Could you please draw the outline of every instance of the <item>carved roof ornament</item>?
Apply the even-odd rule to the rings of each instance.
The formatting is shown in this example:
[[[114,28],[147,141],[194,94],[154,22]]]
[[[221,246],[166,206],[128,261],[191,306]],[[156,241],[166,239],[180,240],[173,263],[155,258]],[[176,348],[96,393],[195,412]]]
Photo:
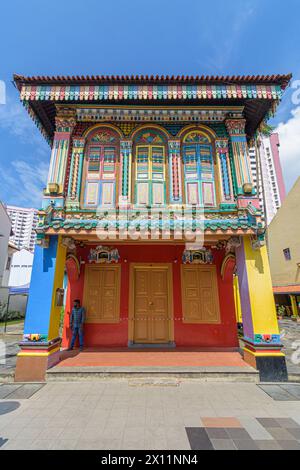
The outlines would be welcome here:
[[[63,238],[61,244],[68,249],[68,251],[72,252],[72,251],[76,250],[76,246],[75,242],[72,238],[68,237],[64,237],[66,238]]]
[[[226,254],[235,253],[236,249],[240,247],[241,243],[241,241],[240,237],[232,237],[228,240],[226,248]]]
[[[245,131],[246,121],[245,119],[227,119],[225,122],[227,130],[230,135],[230,136],[234,136],[245,135]]]
[[[76,117],[76,110],[72,108],[64,107],[61,107],[57,108],[57,114],[55,118],[55,123],[56,131],[59,132],[72,132],[75,127],[77,122]]]

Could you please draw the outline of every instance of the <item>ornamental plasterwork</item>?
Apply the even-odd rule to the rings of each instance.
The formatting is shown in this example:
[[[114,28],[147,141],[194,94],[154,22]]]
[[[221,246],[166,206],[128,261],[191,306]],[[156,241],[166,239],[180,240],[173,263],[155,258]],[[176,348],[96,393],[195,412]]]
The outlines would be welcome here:
[[[182,260],[183,264],[212,264],[213,262],[213,254],[211,250],[209,249],[204,248],[200,250],[185,250],[183,254]]]
[[[101,246],[96,247],[98,248],[92,249],[91,249],[88,257],[89,263],[93,263],[94,262],[98,264],[105,264],[118,263],[120,258],[118,249],[114,248],[107,247]]]

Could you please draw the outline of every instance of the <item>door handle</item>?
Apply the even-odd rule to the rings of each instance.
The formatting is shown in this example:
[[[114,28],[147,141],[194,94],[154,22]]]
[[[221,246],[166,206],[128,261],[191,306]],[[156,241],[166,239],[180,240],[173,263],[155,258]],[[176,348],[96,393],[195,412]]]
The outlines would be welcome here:
[[[153,301],[149,302],[149,307],[153,306],[155,304],[152,302]]]

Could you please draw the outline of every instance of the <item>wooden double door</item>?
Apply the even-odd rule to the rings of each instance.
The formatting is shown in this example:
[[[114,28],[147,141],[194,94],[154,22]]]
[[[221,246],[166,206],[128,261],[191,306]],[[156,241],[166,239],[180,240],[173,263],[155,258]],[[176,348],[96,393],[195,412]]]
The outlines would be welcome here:
[[[173,327],[172,285],[172,274],[171,265],[150,264],[144,265],[131,265],[130,320],[129,340],[136,344],[166,344],[172,342],[174,338]]]

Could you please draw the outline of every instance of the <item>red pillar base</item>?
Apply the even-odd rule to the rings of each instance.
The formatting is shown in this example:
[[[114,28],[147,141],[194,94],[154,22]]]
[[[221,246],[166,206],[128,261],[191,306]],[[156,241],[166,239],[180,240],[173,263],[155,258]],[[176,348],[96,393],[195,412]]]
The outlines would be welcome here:
[[[50,343],[39,344],[33,343],[20,343],[21,351],[18,355],[15,373],[15,382],[45,382],[46,378],[46,371],[50,368],[55,366],[60,360],[60,351],[61,339],[57,339]]]

